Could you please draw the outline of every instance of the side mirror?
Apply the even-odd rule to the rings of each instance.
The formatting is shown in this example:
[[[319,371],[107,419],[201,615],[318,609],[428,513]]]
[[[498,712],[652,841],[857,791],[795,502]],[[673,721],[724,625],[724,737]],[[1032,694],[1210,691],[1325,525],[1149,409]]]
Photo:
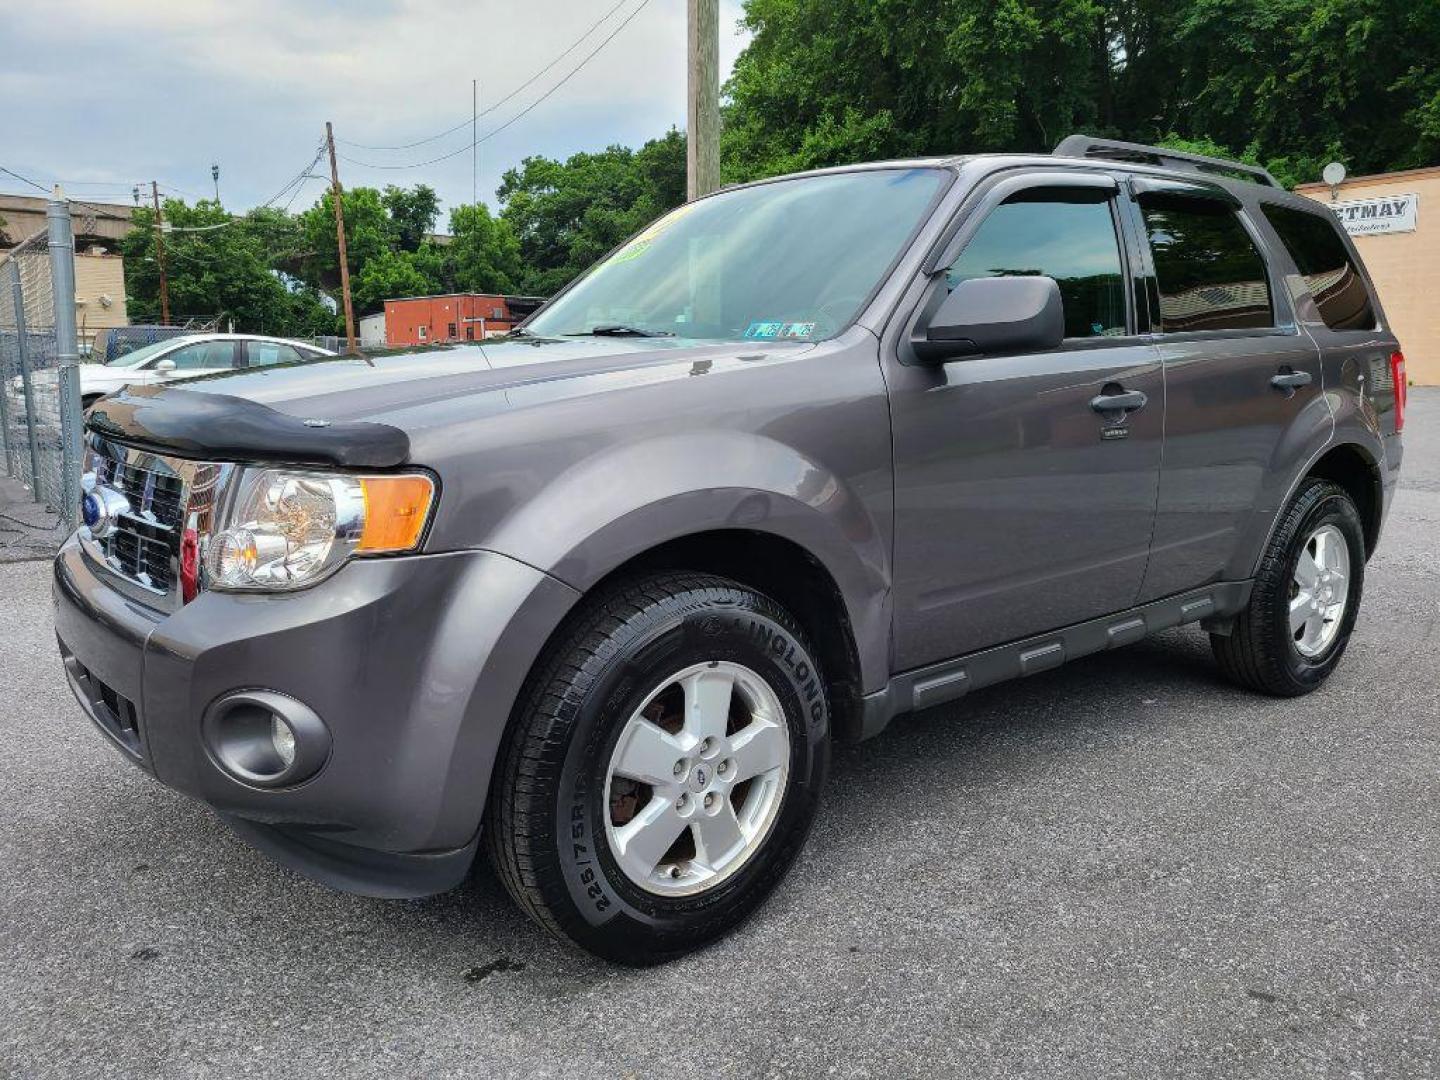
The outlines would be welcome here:
[[[165,358],[156,362],[155,366],[155,370],[163,375],[170,374],[176,370],[176,365],[173,359]]]
[[[1060,345],[1064,337],[1063,303],[1057,282],[1048,276],[1010,276],[967,279],[959,283],[942,301],[926,323],[913,334],[910,342],[917,356],[932,363],[972,355],[1046,350]]]

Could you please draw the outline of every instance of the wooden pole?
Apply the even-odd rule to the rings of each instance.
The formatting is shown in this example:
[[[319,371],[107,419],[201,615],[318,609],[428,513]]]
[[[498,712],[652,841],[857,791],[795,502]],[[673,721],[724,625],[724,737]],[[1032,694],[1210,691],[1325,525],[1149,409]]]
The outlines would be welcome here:
[[[346,351],[351,355],[357,355],[358,351],[349,277],[347,248],[343,214],[343,191],[338,176],[338,169],[331,122],[326,121],[326,134],[332,180],[332,196],[337,232],[337,241],[344,311],[348,346]]]
[[[687,120],[687,198],[693,200],[719,188],[719,29],[718,0],[688,0],[688,97]]]
[[[165,326],[170,325],[166,256],[163,237],[163,215],[158,196],[158,183],[152,180],[152,198],[155,216],[156,240],[156,253],[159,272],[159,285],[161,308],[161,324]]]

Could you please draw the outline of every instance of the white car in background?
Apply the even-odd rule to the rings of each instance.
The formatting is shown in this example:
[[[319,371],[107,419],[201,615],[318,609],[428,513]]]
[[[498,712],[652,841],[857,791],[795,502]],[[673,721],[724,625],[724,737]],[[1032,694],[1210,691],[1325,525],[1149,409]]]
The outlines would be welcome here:
[[[100,398],[130,384],[146,384],[190,378],[219,372],[307,362],[338,355],[317,346],[283,338],[244,334],[207,333],[178,336],[138,348],[105,364],[80,364],[78,371],[82,405],[87,407]]]

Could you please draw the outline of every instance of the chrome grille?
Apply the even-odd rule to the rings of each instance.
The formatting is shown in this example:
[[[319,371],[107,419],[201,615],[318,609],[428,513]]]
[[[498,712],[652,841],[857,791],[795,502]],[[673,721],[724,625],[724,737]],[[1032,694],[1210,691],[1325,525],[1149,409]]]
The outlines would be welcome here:
[[[173,609],[181,605],[179,570],[181,538],[187,528],[209,531],[220,466],[160,455],[125,446],[93,433],[87,437],[86,485],[109,488],[125,497],[130,511],[121,514],[110,532],[99,538],[83,527],[80,531],[81,543],[91,558],[111,573],[118,589],[151,606]]]

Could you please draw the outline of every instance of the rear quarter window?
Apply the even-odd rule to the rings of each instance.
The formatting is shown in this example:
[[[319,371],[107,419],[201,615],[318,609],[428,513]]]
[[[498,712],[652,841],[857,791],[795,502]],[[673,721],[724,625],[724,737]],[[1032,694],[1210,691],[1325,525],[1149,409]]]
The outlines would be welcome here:
[[[1376,327],[1375,310],[1368,289],[1339,234],[1339,223],[1317,213],[1273,205],[1262,206],[1263,213],[1281,239],[1303,277],[1325,323],[1332,330],[1368,330]]]

